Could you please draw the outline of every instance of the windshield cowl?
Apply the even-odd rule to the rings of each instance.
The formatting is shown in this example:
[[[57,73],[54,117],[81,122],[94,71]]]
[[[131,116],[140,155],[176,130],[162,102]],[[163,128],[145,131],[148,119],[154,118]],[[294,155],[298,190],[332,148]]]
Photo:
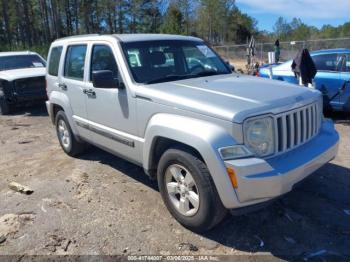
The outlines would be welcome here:
[[[229,73],[225,72],[217,72],[213,71],[215,72],[203,72],[196,74],[178,75],[168,75],[164,77],[159,78],[152,80],[149,81],[143,84],[151,84],[164,82],[168,82],[180,80],[195,78],[210,76],[217,75],[230,74],[230,71]]]

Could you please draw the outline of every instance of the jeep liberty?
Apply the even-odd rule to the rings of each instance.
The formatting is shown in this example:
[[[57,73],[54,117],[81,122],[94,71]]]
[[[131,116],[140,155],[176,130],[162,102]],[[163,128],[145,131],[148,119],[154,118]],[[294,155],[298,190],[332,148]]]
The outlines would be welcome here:
[[[47,108],[55,127],[60,145],[68,155],[75,156],[83,151],[87,142],[143,167],[147,175],[157,180],[160,193],[169,212],[184,226],[195,231],[205,231],[217,225],[224,217],[228,210],[237,214],[253,210],[292,190],[293,186],[334,158],[337,152],[339,137],[331,121],[324,118],[322,111],[322,97],[319,91],[287,83],[233,73],[230,66],[199,38],[173,35],[151,34],[122,34],[118,35],[92,35],[68,37],[54,41],[50,48],[46,78],[48,95]]]

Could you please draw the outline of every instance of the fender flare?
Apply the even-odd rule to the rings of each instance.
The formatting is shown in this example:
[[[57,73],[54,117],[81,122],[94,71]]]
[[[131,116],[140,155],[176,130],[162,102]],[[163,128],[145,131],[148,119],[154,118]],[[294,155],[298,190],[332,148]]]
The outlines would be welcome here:
[[[143,160],[143,165],[144,169],[149,170],[151,163],[151,156],[154,144],[158,137],[162,137],[174,140],[187,145],[195,149],[199,152],[206,164],[209,170],[223,205],[228,208],[235,206],[239,204],[235,191],[228,176],[224,162],[221,158],[218,151],[219,148],[237,144],[233,137],[223,128],[212,123],[201,120],[183,116],[168,114],[158,114],[153,116],[149,122],[145,134],[145,141],[142,154]]]
[[[53,91],[52,91],[49,96],[49,100],[50,104],[48,110],[49,110],[49,114],[53,123],[56,121],[53,117],[53,109],[54,105],[58,105],[58,106],[62,107],[65,112],[67,118],[69,122],[69,124],[74,134],[78,135],[79,134],[75,124],[74,123],[72,116],[72,108],[71,110],[69,99],[67,95],[61,92]]]

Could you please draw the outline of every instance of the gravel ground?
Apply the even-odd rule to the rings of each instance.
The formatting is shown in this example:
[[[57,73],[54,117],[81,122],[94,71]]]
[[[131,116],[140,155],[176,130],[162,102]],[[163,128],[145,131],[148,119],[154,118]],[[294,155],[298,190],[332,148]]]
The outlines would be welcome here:
[[[338,259],[350,259],[350,118],[344,115],[332,115],[336,122],[336,127],[341,136],[339,153],[336,159],[319,170],[293,191],[263,210],[250,214],[237,217],[228,216],[223,223],[213,230],[204,234],[196,234],[182,227],[168,213],[160,197],[156,184],[148,179],[141,168],[112,155],[92,147],[88,152],[78,158],[72,158],[63,153],[56,138],[55,133],[44,108],[37,107],[24,110],[10,116],[0,116],[0,255],[14,254],[97,255],[143,255],[147,254],[160,255],[245,255],[235,257],[252,261],[258,258],[290,260],[291,256],[301,259],[334,257]],[[7,186],[14,181],[34,189],[34,194],[28,195],[15,192]]]

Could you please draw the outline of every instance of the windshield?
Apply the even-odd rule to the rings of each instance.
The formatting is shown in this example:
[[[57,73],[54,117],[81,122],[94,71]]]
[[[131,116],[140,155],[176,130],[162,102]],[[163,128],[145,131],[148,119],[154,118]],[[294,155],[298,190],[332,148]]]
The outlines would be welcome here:
[[[9,56],[0,56],[0,71],[18,69],[26,68],[45,67],[45,62],[42,58],[37,55],[11,55]]]
[[[224,74],[230,74],[231,70],[215,52],[202,42],[196,41],[169,40],[165,41],[146,41],[123,43],[123,49],[129,66],[135,81],[139,83],[143,83],[147,84],[164,82],[204,76]]]

